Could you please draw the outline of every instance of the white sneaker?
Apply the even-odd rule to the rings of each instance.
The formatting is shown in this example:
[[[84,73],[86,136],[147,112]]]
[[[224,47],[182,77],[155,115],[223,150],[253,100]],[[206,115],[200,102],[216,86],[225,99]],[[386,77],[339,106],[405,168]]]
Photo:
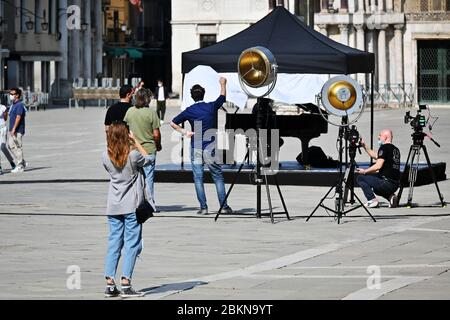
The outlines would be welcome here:
[[[12,171],[11,169],[11,173],[19,173],[24,172],[24,168],[21,166],[16,166]]]
[[[163,125],[164,123],[164,121],[162,120],[160,120],[160,124]]]
[[[374,199],[369,201],[365,204],[365,207],[370,208],[377,208],[379,207],[379,203],[378,200]]]

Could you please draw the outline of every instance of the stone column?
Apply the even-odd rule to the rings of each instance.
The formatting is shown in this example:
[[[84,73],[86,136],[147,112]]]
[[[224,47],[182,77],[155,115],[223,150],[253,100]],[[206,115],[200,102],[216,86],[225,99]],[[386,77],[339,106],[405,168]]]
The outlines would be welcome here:
[[[356,1],[358,0],[348,0],[348,12],[351,13],[355,13],[356,11]]]
[[[378,0],[378,12],[384,12],[384,0]],[[388,1],[390,0],[386,0]]]
[[[364,25],[362,24],[355,24],[356,32],[356,46],[358,50],[365,51],[365,40]],[[360,83],[364,83],[365,81],[365,75],[360,73],[358,75],[358,82]]]
[[[76,79],[80,76],[80,59],[81,61],[80,52],[80,30],[76,28],[74,28],[71,32],[71,46],[69,54],[69,58],[71,65],[70,80],[72,81]],[[72,0],[73,5],[78,5],[76,6],[81,7],[81,0]]]
[[[388,12],[392,12],[393,10],[393,0],[386,0],[386,11]]]
[[[84,21],[87,25],[87,27],[83,34],[83,75],[84,79],[92,79],[92,39],[91,16],[91,0],[84,0]]]
[[[320,31],[323,35],[328,36],[327,27],[327,25],[325,24],[318,24],[320,25],[316,25],[320,28]]]
[[[376,12],[376,0],[370,0],[371,4],[371,10],[369,10],[373,13]]]
[[[403,47],[402,42],[403,31],[402,33],[403,25],[401,24],[396,24],[398,25],[394,25],[395,31],[394,30],[395,48],[395,55],[396,83],[399,84],[403,84],[404,79],[403,78]]]
[[[349,40],[349,35],[348,33],[349,29],[347,24],[340,24],[339,26],[341,38],[340,36],[340,42],[343,44],[348,46]]]
[[[95,37],[95,76],[103,73],[103,25],[102,20],[103,22],[102,11],[102,2],[95,0],[95,28],[96,32]]]
[[[358,12],[364,12],[364,0],[358,0]]]
[[[54,101],[60,101],[61,98],[67,101],[73,95],[72,88],[72,84],[69,80],[68,71],[68,65],[70,60],[68,58],[69,47],[68,42],[67,12],[68,2],[67,0],[59,0],[56,12],[58,25],[58,32],[56,36],[58,40],[59,48],[59,52],[61,57],[60,61],[50,63],[50,83],[54,79],[53,83],[51,85],[51,90],[50,94],[51,104]]]
[[[59,44],[59,48],[62,60],[58,64],[58,76],[59,80],[68,80],[68,33],[66,21],[67,21],[67,0],[59,0],[58,17],[59,29],[60,35],[57,35],[60,37]]]
[[[366,38],[367,36],[367,51],[375,54],[375,78],[377,74],[376,70],[377,64],[376,66],[377,56],[375,50],[375,36],[374,25],[367,25]],[[366,83],[369,84],[370,84],[370,78],[371,80],[370,74],[367,74],[366,77]],[[374,81],[374,83],[376,83],[376,79]]]
[[[321,3],[321,11],[319,12],[323,13],[327,13],[328,11],[328,5],[329,1],[327,0],[321,0],[320,5]]]
[[[366,12],[370,12],[370,0],[365,0],[365,10]]]
[[[387,69],[386,64],[387,66],[386,45],[386,28],[389,26],[386,24],[382,24],[380,27],[378,38],[378,80],[379,86],[380,88],[387,83]]]
[[[0,26],[0,88],[5,89],[4,86],[3,82],[4,74],[3,55],[2,50],[2,45],[4,34],[3,30],[4,26],[2,26],[4,25]],[[3,1],[0,1],[0,16],[3,17]]]

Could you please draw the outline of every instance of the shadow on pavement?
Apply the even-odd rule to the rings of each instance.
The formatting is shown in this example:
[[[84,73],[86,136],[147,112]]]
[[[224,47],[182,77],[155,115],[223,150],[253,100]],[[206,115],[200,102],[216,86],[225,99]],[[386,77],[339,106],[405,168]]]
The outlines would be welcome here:
[[[175,283],[165,284],[157,287],[153,287],[147,288],[141,290],[144,294],[144,296],[150,295],[165,294],[174,294],[178,292],[183,291],[189,290],[195,288],[196,286],[203,285],[207,284],[207,282],[201,281],[188,281],[190,282],[185,282]]]

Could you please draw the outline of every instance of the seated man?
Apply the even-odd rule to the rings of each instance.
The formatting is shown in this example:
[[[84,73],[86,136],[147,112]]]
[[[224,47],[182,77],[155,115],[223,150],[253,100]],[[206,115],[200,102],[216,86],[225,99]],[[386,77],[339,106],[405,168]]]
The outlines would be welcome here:
[[[379,207],[379,202],[375,195],[376,194],[381,196],[389,200],[389,207],[397,207],[397,197],[395,193],[400,184],[400,152],[398,148],[392,144],[393,135],[391,129],[385,129],[380,132],[378,143],[380,147],[377,154],[372,150],[361,139],[361,144],[369,156],[377,162],[367,169],[358,168],[357,172],[361,174],[357,179],[357,183],[362,189],[368,201],[365,207],[374,208]]]

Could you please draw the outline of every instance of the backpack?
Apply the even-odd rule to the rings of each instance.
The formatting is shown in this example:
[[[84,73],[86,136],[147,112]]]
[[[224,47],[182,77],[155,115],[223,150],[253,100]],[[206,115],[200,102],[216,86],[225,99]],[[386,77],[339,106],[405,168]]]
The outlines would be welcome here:
[[[312,167],[323,168],[334,168],[338,167],[339,163],[339,161],[338,160],[334,160],[330,157],[327,157],[323,150],[320,147],[316,146],[310,146],[308,149],[308,155],[309,163]],[[298,155],[296,159],[299,163],[299,164],[304,165],[303,158],[303,152]]]

